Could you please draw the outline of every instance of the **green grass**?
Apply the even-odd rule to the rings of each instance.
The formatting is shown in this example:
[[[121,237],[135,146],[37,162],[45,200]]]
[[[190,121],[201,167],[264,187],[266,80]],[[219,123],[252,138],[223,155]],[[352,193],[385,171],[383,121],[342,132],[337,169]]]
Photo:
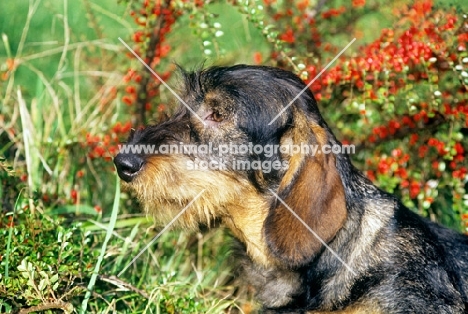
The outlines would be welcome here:
[[[0,313],[19,307],[25,308],[34,306],[42,308],[59,301],[61,308],[72,308],[79,313],[117,311],[121,313],[195,313],[218,313],[227,308],[237,308],[230,291],[234,291],[233,287],[224,285],[231,279],[230,268],[226,256],[226,235],[220,230],[203,234],[192,235],[168,232],[119,278],[115,277],[130,261],[136,254],[155,234],[152,230],[144,231],[149,222],[142,220],[130,229],[107,223],[99,224],[99,229],[93,228],[86,224],[57,219],[52,220],[48,217],[38,214],[33,215],[24,210],[18,210],[15,214],[14,227],[1,229],[0,245],[7,248],[2,261],[3,266],[8,265],[9,271],[5,268],[0,275]],[[107,232],[107,246],[103,242],[103,232]],[[114,214],[119,210],[116,206]]]

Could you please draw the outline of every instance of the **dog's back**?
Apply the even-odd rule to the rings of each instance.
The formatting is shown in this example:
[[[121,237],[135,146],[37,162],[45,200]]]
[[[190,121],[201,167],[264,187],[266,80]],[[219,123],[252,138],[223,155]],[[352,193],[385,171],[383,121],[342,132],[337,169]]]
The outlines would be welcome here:
[[[428,225],[431,231],[435,236],[441,245],[442,255],[444,256],[446,268],[452,277],[453,282],[457,284],[458,290],[461,294],[465,303],[466,310],[468,313],[468,236],[460,234],[437,224],[432,222],[428,222]]]
[[[394,242],[397,247],[392,254],[395,265],[388,266],[382,286],[376,288],[377,292],[389,291],[389,296],[380,296],[383,301],[388,303],[388,311],[392,313],[466,313],[468,309],[468,236],[463,235],[421,217],[401,205],[396,205],[393,223],[387,227],[388,237],[392,237],[392,231],[395,231]]]

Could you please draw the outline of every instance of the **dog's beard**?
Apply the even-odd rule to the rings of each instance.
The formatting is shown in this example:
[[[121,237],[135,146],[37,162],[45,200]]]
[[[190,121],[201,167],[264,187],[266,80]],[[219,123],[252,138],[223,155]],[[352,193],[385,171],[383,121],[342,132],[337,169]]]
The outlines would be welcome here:
[[[130,183],[124,183],[123,188],[134,191],[145,212],[153,216],[158,224],[167,224],[172,222],[174,226],[185,229],[196,230],[200,224],[210,226],[227,215],[228,208],[237,207],[243,198],[250,194],[253,189],[248,181],[240,179],[227,172],[204,170],[186,170],[186,163],[190,158],[179,156],[156,156],[148,159],[140,174]],[[183,211],[176,221],[172,220]]]

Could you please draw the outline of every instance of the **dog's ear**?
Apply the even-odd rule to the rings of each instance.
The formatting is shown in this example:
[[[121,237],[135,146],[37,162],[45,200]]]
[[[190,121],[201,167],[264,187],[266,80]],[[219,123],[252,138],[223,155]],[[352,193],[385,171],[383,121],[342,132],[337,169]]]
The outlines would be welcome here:
[[[282,145],[292,145],[310,144],[318,146],[316,154],[295,154],[289,157],[289,167],[286,171],[280,183],[277,193],[279,197],[270,209],[264,228],[266,241],[271,252],[280,260],[291,266],[301,266],[311,261],[323,248],[323,243],[327,243],[334,238],[337,232],[343,225],[347,215],[344,190],[340,176],[336,167],[336,160],[334,154],[322,154],[322,146],[328,143],[326,130],[309,120],[302,113],[294,112],[294,127],[285,134],[282,139]]]

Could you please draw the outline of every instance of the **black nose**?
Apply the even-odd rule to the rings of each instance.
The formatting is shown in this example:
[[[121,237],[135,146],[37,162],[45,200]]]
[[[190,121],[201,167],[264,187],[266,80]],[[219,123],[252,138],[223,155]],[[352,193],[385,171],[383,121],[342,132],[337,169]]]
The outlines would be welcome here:
[[[131,182],[136,176],[138,172],[142,167],[144,163],[144,159],[138,155],[128,154],[118,154],[114,159],[114,163],[117,169],[118,174],[121,179],[127,182]]]

